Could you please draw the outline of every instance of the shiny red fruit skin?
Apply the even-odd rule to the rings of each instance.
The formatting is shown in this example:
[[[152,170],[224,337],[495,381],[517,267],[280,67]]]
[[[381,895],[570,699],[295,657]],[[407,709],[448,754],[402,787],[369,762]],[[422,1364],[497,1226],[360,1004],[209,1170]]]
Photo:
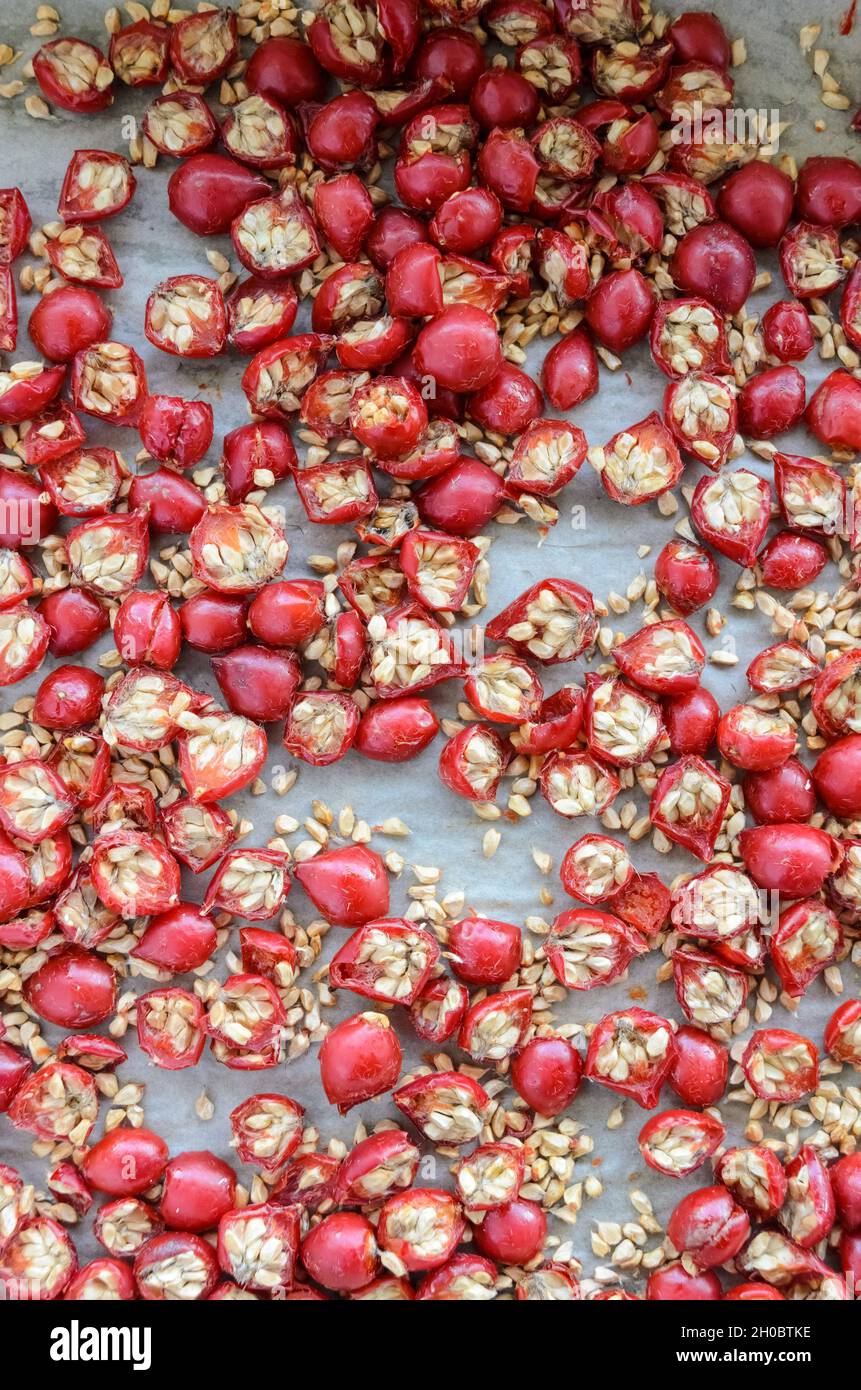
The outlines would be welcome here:
[[[756,439],[770,439],[790,429],[801,419],[806,403],[806,384],[803,374],[792,365],[787,364],[768,369],[750,378],[741,389],[738,399],[740,429],[744,435]]]
[[[427,483],[420,491],[416,499],[422,519],[430,526],[457,536],[470,537],[479,534],[496,514],[502,503],[505,488],[502,481],[494,471],[479,460],[468,456],[461,456],[458,461]]]
[[[502,366],[501,348],[493,319],[482,310],[467,304],[454,304],[420,330],[414,351],[417,365],[420,371],[444,387],[462,393],[475,392],[490,382]]]
[[[144,1193],[160,1179],[168,1159],[168,1147],[162,1138],[148,1129],[120,1127],[110,1131],[86,1153],[82,1166],[83,1176],[90,1187],[112,1196],[128,1196]]]
[[[789,898],[803,898],[816,896],[828,876],[837,868],[842,858],[842,851],[838,842],[824,831],[807,825],[781,823],[750,828],[741,832],[739,839],[740,853],[748,872],[759,887],[776,891]]]
[[[756,263],[748,241],[728,223],[712,222],[695,227],[681,239],[670,262],[669,270],[676,284],[683,292],[706,299],[723,314],[735,314],[742,308],[752,288],[756,273]]]
[[[536,121],[540,107],[539,97],[535,87],[520,74],[509,68],[492,66],[484,71],[477,79],[470,95],[470,109],[474,117],[486,132],[496,128],[529,127]]]
[[[36,610],[48,625],[50,632],[48,647],[52,655],[60,657],[73,655],[87,648],[109,628],[109,619],[107,611],[94,596],[79,588],[69,588],[54,593],[41,600]]]
[[[138,591],[126,596],[119,608],[113,630],[116,647],[128,665],[146,664],[164,670],[171,670],[179,656],[182,643],[182,633],[180,619],[165,593],[156,591]]]
[[[650,1275],[646,1287],[646,1301],[718,1301],[721,1296],[721,1285],[717,1276],[711,1269],[694,1275],[688,1274],[680,1260],[664,1266]]]
[[[678,1203],[668,1222],[667,1232],[677,1251],[690,1253],[694,1261],[700,1269],[710,1269],[725,1263],[734,1257],[747,1239],[750,1229],[748,1214],[736,1204],[728,1190],[722,1185],[697,1189]]]
[[[201,912],[195,904],[180,902],[174,907],[151,918],[132,955],[171,973],[185,973],[201,966],[211,957],[217,946],[216,931],[209,916]]]
[[[373,1013],[358,1014],[335,1026],[325,1037],[319,1053],[321,1079],[326,1096],[331,1104],[336,1104],[341,1114],[345,1114],[354,1106],[390,1090],[400,1077],[402,1054],[396,1033],[385,1016]]]
[[[55,668],[41,683],[37,692],[33,712],[34,721],[48,729],[59,730],[74,729],[97,720],[105,687],[104,677],[89,667],[65,665]]]
[[[519,435],[542,415],[544,404],[542,392],[532,378],[518,368],[505,362],[500,370],[485,387],[470,397],[467,404],[467,415],[485,430],[511,435]]]
[[[130,505],[135,508],[149,507],[148,523],[154,532],[166,534],[188,534],[206,513],[206,502],[202,493],[196,485],[171,468],[159,468],[153,473],[135,475],[129,494]]]
[[[815,341],[809,318],[802,305],[795,301],[779,301],[768,308],[763,316],[761,326],[766,350],[782,362],[794,362],[803,360],[813,348]]]
[[[562,337],[548,352],[541,366],[541,384],[548,401],[556,410],[563,411],[572,409],[596,393],[599,385],[598,362],[591,338],[584,328],[578,327]]]
[[[784,1301],[784,1295],[777,1289],[765,1283],[751,1282],[737,1285],[722,1295],[722,1301]]]
[[[32,1069],[30,1059],[5,1042],[0,1039],[0,1113],[6,1113],[16,1093]]]
[[[213,435],[213,408],[204,402],[163,395],[151,395],[141,410],[138,426],[143,445],[152,457],[163,463],[171,463],[183,469],[191,467],[202,459],[211,443]]]
[[[473,985],[502,985],[515,974],[520,962],[522,935],[520,928],[513,924],[483,917],[468,916],[453,925],[450,931],[448,945],[453,970],[459,978]]]
[[[325,623],[324,601],[324,585],[318,580],[287,580],[268,584],[253,599],[248,611],[248,625],[253,633],[260,641],[272,646],[297,647],[315,635]]]
[[[490,1258],[506,1265],[526,1265],[539,1255],[543,1247],[547,1232],[547,1220],[542,1208],[536,1203],[522,1198],[518,1198],[505,1206],[488,1211],[482,1223],[475,1228],[475,1242],[479,1249]]]
[[[318,225],[326,240],[346,263],[355,260],[361,252],[362,245],[374,222],[374,206],[365,186],[355,173],[345,173],[318,184],[314,192],[313,209]]]
[[[820,753],[813,768],[813,782],[820,798],[834,815],[842,819],[851,820],[861,816],[861,735],[851,734],[834,742]]]
[[[467,99],[485,68],[486,62],[485,51],[470,31],[456,27],[431,29],[424,37],[414,56],[414,68],[416,77],[423,80],[440,78],[452,84],[452,98],[458,101]]]
[[[167,1162],[163,1175],[159,1213],[169,1229],[198,1233],[214,1229],[222,1216],[234,1207],[236,1188],[236,1174],[228,1164],[207,1150],[182,1152]]]
[[[702,1030],[685,1023],[677,1029],[675,1036],[676,1049],[668,1076],[668,1083],[677,1096],[686,1104],[703,1107],[718,1104],[726,1089],[729,1069],[729,1055],[726,1047]]]
[[[777,768],[768,771],[747,773],[743,781],[745,802],[755,821],[760,825],[807,821],[814,813],[816,806],[816,796],[813,780],[807,768],[793,756]]]
[[[212,658],[212,668],[228,707],[236,713],[260,722],[269,722],[286,717],[302,678],[302,670],[298,659],[293,652],[273,651],[255,644],[234,647],[224,655],[217,655]]]
[[[769,587],[784,590],[794,590],[808,585],[816,578],[828,562],[828,553],[824,545],[817,539],[789,531],[780,531],[770,540],[757,557],[764,583]]]
[[[432,240],[444,251],[470,255],[491,242],[499,230],[502,220],[502,207],[495,194],[485,188],[470,188],[454,194],[437,209],[428,229]]]
[[[806,409],[805,418],[808,427],[820,442],[831,448],[847,449],[857,453],[861,448],[861,383],[848,372],[843,370],[834,370],[821,384],[815,392]]]
[[[428,234],[426,224],[420,217],[400,207],[386,206],[377,215],[364,240],[364,251],[371,261],[380,271],[387,272],[398,253],[408,247],[428,242]]]
[[[248,63],[244,76],[249,91],[269,98],[289,108],[304,102],[314,102],[322,99],[326,90],[326,77],[309,45],[296,38],[284,36],[272,36],[256,47]]]
[[[53,362],[69,363],[79,350],[110,337],[112,316],[108,308],[94,290],[81,286],[61,285],[58,289],[42,297],[31,313],[28,325],[28,331],[39,353]]]
[[[816,156],[806,160],[799,171],[796,182],[795,210],[797,217],[804,221],[841,228],[858,220],[861,215],[861,167],[856,160],[838,156]]]
[[[439,729],[439,721],[427,701],[417,697],[404,698],[377,702],[371,705],[362,716],[353,747],[365,756],[377,761],[397,763],[407,761],[418,755],[435,737]]]
[[[731,46],[723,26],[717,16],[708,11],[685,11],[668,27],[667,36],[673,45],[678,61],[684,63],[691,62],[708,63],[723,68],[729,68],[732,57]]]
[[[178,610],[183,640],[195,649],[212,654],[228,651],[244,642],[247,637],[246,615],[249,607],[247,597],[234,597],[211,590],[205,590],[186,601]]]
[[[786,173],[775,165],[755,160],[730,175],[721,186],[717,198],[718,214],[745,237],[752,246],[760,248],[777,246],[787,227],[792,213],[794,190],[792,181]]]
[[[511,1060],[511,1080],[516,1091],[529,1106],[541,1115],[554,1116],[567,1109],[577,1094],[582,1076],[582,1059],[578,1051],[566,1039],[549,1037],[535,1037]]]
[[[828,1170],[836,1204],[837,1218],[844,1231],[850,1233],[861,1231],[861,1154],[856,1152],[839,1158]]]
[[[603,346],[615,353],[622,353],[647,335],[653,318],[657,302],[651,285],[637,269],[611,272],[599,281],[586,303],[585,320],[594,335]]]
[[[654,573],[657,585],[663,596],[677,612],[685,616],[700,609],[711,600],[717,589],[720,577],[718,567],[710,552],[703,547],[696,547],[682,540],[671,540],[664,547],[656,560]]]
[[[219,153],[203,152],[184,160],[168,180],[168,202],[172,214],[189,229],[202,237],[228,232],[231,224],[250,202],[268,195],[272,187],[265,178],[228,156]]]
[[[51,953],[41,967],[29,976],[25,988],[25,997],[36,1013],[49,1022],[65,1028],[87,1028],[102,1022],[114,1009],[116,994],[116,978],[110,965],[95,953],[78,946],[68,944]]]
[[[389,884],[385,866],[376,851],[364,846],[349,846],[322,853],[296,866],[296,877],[318,910],[333,924],[348,927],[360,926],[371,920],[388,916],[389,906]]]
[[[301,1248],[301,1260],[308,1274],[325,1288],[337,1292],[348,1293],[364,1287],[376,1276],[378,1265],[374,1228],[366,1218],[358,1213],[341,1211],[326,1216],[306,1235]]]

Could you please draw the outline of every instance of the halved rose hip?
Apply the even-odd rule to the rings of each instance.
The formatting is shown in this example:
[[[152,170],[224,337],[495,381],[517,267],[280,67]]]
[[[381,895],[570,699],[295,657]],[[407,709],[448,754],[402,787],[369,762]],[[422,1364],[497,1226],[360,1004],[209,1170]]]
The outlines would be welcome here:
[[[787,1191],[778,1219],[786,1234],[804,1249],[813,1247],[829,1233],[835,1221],[835,1199],[829,1172],[815,1148],[805,1143],[786,1165]]]
[[[19,424],[37,414],[52,403],[62,388],[66,373],[65,366],[54,366],[44,367],[42,362],[24,362],[13,363],[0,372],[0,424]]]
[[[701,1027],[719,1030],[735,1021],[746,1001],[750,979],[745,972],[728,964],[706,951],[684,945],[673,953],[673,974],[677,998],[686,1018]]]
[[[25,759],[0,769],[0,824],[6,832],[21,841],[34,844],[57,833],[74,815],[76,798],[72,795],[60,776],[39,759]]]
[[[861,1072],[861,1000],[849,1000],[838,1007],[829,1020],[825,1030],[824,1039],[826,1049],[830,1056],[843,1063],[848,1063]]]
[[[293,478],[300,500],[309,519],[316,524],[331,525],[342,525],[373,514],[377,507],[378,499],[371,471],[364,459],[340,459],[334,458],[319,464],[294,470]]]
[[[251,203],[236,216],[231,228],[231,235],[239,260],[252,273],[265,279],[297,274],[311,264],[321,252],[312,216],[294,188],[288,187],[276,196],[266,197]]]
[[[625,889],[633,877],[634,869],[626,847],[610,837],[598,834],[589,834],[580,838],[567,850],[560,867],[560,877],[565,891],[580,901],[594,904],[614,897]]]
[[[525,661],[501,653],[495,656],[482,658],[471,666],[469,675],[464,684],[464,693],[472,708],[484,718],[494,722],[513,723],[528,720],[538,714],[543,695],[540,681]]]
[[[106,60],[100,49],[78,38],[58,38],[42,45],[33,57],[33,73],[43,93],[49,102],[66,110],[88,114],[102,110],[113,102],[114,69]]]
[[[145,320],[145,335],[155,346],[172,355],[189,358],[213,357],[223,351],[227,337],[227,317],[222,293],[217,281],[194,275],[179,275],[165,281],[154,288],[147,301]]]
[[[644,627],[614,649],[613,656],[622,673],[642,688],[659,695],[676,695],[696,687],[705,662],[705,651],[698,637],[686,623],[677,618]]]
[[[716,310],[704,299],[683,298],[664,301],[655,312],[651,327],[650,346],[656,365],[669,377],[679,379],[691,372],[725,375],[731,372],[723,320]]]
[[[283,737],[284,746],[295,756],[315,766],[325,766],[342,758],[351,746],[358,730],[360,715],[359,708],[349,695],[331,691],[307,691],[298,695],[288,714]]]
[[[665,393],[663,411],[665,422],[681,448],[702,462],[716,473],[726,461],[735,440],[738,418],[738,409],[733,391],[727,380],[711,374],[691,372],[669,385]]]
[[[136,424],[147,395],[147,382],[143,363],[137,353],[128,345],[114,341],[101,341],[82,349],[75,355],[72,366],[71,389],[73,403],[77,409],[111,424],[132,426]]]
[[[275,850],[248,848],[229,852],[222,860],[208,887],[204,902],[204,911],[219,910],[253,921],[272,919],[281,908],[289,892],[291,884],[287,859],[282,852]]]
[[[355,931],[348,942],[332,958],[329,969],[329,983],[332,988],[346,988],[369,999],[411,1006],[424,987],[439,956],[439,948],[433,937],[402,919],[381,919],[366,924]]]
[[[214,504],[192,531],[190,542],[194,572],[199,580],[220,592],[231,594],[253,593],[282,571],[287,560],[288,544],[278,526],[258,507],[248,503],[234,505]]]
[[[250,1096],[230,1113],[232,1141],[241,1162],[251,1164],[267,1173],[278,1173],[301,1142],[303,1107],[285,1095],[263,1093]]]
[[[396,1257],[407,1271],[414,1272],[438,1268],[448,1260],[459,1242],[465,1227],[460,1204],[450,1193],[437,1189],[413,1189],[390,1197],[382,1208],[377,1229],[377,1238],[381,1248]]]
[[[770,711],[762,710],[751,704],[734,705],[721,719],[717,731],[718,748],[726,760],[747,771],[767,771],[780,766],[795,752],[797,744],[796,727],[784,710]]]
[[[861,650],[851,650],[831,661],[815,680],[812,696],[812,709],[820,731],[825,737],[833,739],[849,734],[861,733]]]
[[[785,1171],[777,1155],[766,1144],[747,1148],[730,1148],[720,1155],[715,1165],[715,1177],[727,1187],[736,1202],[761,1221],[771,1220],[777,1215],[785,1200],[787,1184]]]
[[[717,550],[743,567],[751,566],[768,526],[771,510],[771,490],[767,481],[743,468],[729,473],[722,473],[713,479],[703,478],[696,486],[691,505],[691,515],[695,530]]]
[[[605,491],[611,499],[624,505],[639,505],[652,500],[675,487],[684,468],[676,443],[656,411],[643,420],[617,433],[603,448],[595,447],[590,452],[590,460],[598,471]]]
[[[239,351],[252,354],[289,334],[296,317],[298,298],[291,280],[271,281],[252,276],[237,285],[226,302],[229,343]]]
[[[662,773],[652,794],[650,812],[651,823],[672,840],[702,859],[709,860],[712,856],[730,796],[730,785],[711,764],[694,755],[688,755],[669,767]]]
[[[566,422],[554,420],[536,420],[519,437],[505,475],[506,488],[515,496],[523,494],[545,497],[555,496],[576,475],[586,456],[586,437],[580,429]]]
[[[546,958],[559,982],[572,990],[588,990],[609,984],[624,974],[633,958],[647,948],[644,940],[625,923],[610,913],[593,908],[579,908],[559,914],[553,923],[545,945]]]
[[[523,1180],[524,1166],[524,1151],[511,1144],[500,1142],[481,1145],[468,1156],[459,1160],[453,1167],[458,1197],[468,1211],[486,1211],[506,1204],[517,1196]]]
[[[722,1123],[707,1113],[679,1109],[662,1112],[648,1120],[639,1133],[638,1144],[645,1161],[650,1167],[669,1177],[681,1178],[696,1170],[723,1144],[725,1129]]]
[[[146,568],[149,552],[147,512],[140,510],[121,515],[117,514],[93,518],[73,528],[67,535],[67,548],[70,568],[75,581],[98,594],[113,598],[121,597],[135,588]]]
[[[493,641],[506,641],[519,654],[527,658],[531,656],[548,665],[574,660],[595,640],[598,624],[592,597],[588,590],[569,580],[547,577],[521,595],[488,624],[486,633]]]
[[[242,386],[252,412],[265,418],[283,421],[299,410],[305,390],[317,376],[333,344],[333,337],[315,333],[308,333],[279,340],[257,353],[243,375]]]
[[[222,127],[222,141],[231,155],[253,168],[276,170],[287,167],[295,162],[298,146],[296,130],[290,115],[274,100],[258,93],[253,93],[232,107]]]
[[[66,452],[60,457],[40,465],[39,476],[61,516],[90,516],[103,514],[110,509],[120,490],[122,476],[118,456],[113,449],[84,447]]]
[[[141,832],[126,829],[100,835],[95,842],[91,864],[93,882],[104,905],[124,917],[142,916],[165,911],[179,901],[179,869],[171,854],[157,838]]]
[[[177,74],[188,83],[204,86],[222,76],[235,60],[238,54],[237,19],[233,10],[213,8],[184,16],[171,28],[170,47],[170,63]]]
[[[449,789],[469,800],[485,803],[494,801],[502,775],[509,760],[509,751],[501,737],[492,729],[480,723],[467,726],[447,741],[440,753],[439,768],[440,778]]]
[[[136,188],[136,180],[127,159],[120,155],[97,149],[85,149],[74,152],[65,175],[58,203],[58,211],[63,221],[81,223],[96,222],[115,216],[130,203]]]
[[[204,1027],[210,1036],[225,1043],[228,1047],[261,1051],[273,1042],[286,1021],[285,1011],[275,986],[264,977],[251,974],[231,975],[221,984],[208,1007]]]
[[[541,769],[540,786],[542,793],[557,814],[572,818],[582,815],[602,815],[621,790],[621,784],[613,771],[599,763],[587,753],[556,752],[546,759]]]
[[[66,1061],[49,1061],[25,1081],[16,1092],[8,1113],[12,1124],[50,1142],[67,1141],[79,1148],[87,1143],[98,1115],[98,1092],[92,1076],[80,1067]]]
[[[439,976],[426,985],[409,1009],[410,1024],[419,1038],[435,1043],[442,1043],[455,1035],[469,1003],[469,995],[465,987],[443,976]]]
[[[544,698],[534,719],[525,722],[511,736],[512,745],[517,751],[531,754],[552,752],[570,747],[576,740],[582,724],[584,701],[583,691],[574,684],[561,687],[554,695]]]
[[[656,702],[616,677],[603,678],[590,672],[587,676],[587,690],[584,714],[584,730],[589,751],[600,761],[619,767],[635,766],[648,760],[659,744],[664,732],[660,709]]]
[[[27,204],[19,187],[0,189],[0,264],[9,265],[16,260],[26,246],[32,222]]]
[[[267,740],[263,730],[244,717],[217,711],[197,716],[189,712],[179,717],[183,732],[179,746],[179,768],[190,798],[196,802],[213,802],[238,790],[254,780],[265,762],[267,754]]]
[[[597,1025],[591,1036],[583,1074],[592,1080],[630,1098],[647,1110],[655,1108],[660,1092],[672,1064],[674,1049],[673,1028],[666,1019],[635,1007],[621,1012],[605,1015]]]
[[[764,908],[755,884],[745,873],[729,864],[717,864],[677,885],[673,892],[671,916],[674,927],[682,934],[708,941],[723,942],[739,936],[759,923]]]
[[[419,1076],[393,1093],[393,1099],[398,1108],[410,1119],[427,1139],[436,1144],[464,1145],[473,1141],[480,1134],[489,1103],[489,1097],[482,1087],[468,1075],[456,1072],[441,1072],[430,1075]]]
[[[787,523],[794,528],[813,531],[827,536],[844,534],[847,526],[847,500],[845,483],[837,471],[820,461],[800,456],[778,453],[774,455],[775,485],[780,505]]]
[[[145,110],[142,122],[143,130],[149,140],[162,155],[178,159],[192,156],[209,147],[218,136],[218,127],[211,110],[202,96],[192,91],[181,89],[156,97]]]
[[[533,999],[529,987],[497,992],[472,1005],[463,1018],[458,1036],[458,1045],[477,1062],[500,1061],[518,1051],[526,1040],[532,1024]]]
[[[196,1065],[202,1053],[205,1039],[203,1006],[196,996],[180,988],[157,989],[139,997],[136,1004],[138,1039],[141,1050],[158,1066],[168,1070],[180,1070]]]
[[[796,903],[781,912],[776,929],[770,940],[771,959],[783,987],[790,996],[800,998],[815,978],[838,958],[843,946],[843,932],[835,913],[817,898]]]
[[[749,665],[747,672],[748,682],[754,690],[764,694],[789,692],[815,679],[821,668],[808,649],[795,642],[786,641],[774,644],[760,652]]]
[[[745,1076],[755,1095],[763,1100],[785,1102],[797,1101],[817,1087],[819,1076],[819,1054],[812,1041],[796,1033],[777,1028],[756,1031],[749,1040],[741,1062]]]
[[[419,605],[411,603],[395,608],[385,615],[376,614],[368,624],[370,674],[377,696],[386,699],[424,689],[463,674],[463,662],[446,632],[428,617]]]
[[[123,285],[124,280],[107,237],[97,225],[86,226],[77,223],[67,227],[55,237],[49,239],[45,249],[51,264],[58,273],[71,284],[100,288],[116,289]]]

